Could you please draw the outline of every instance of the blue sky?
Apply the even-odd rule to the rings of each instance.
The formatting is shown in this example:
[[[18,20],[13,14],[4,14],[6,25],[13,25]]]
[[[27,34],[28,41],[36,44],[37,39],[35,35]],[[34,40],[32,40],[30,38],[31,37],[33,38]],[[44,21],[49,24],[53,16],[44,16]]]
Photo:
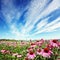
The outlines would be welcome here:
[[[0,39],[39,39],[43,38],[46,39],[56,39],[54,38],[59,39],[60,39],[60,0],[0,0]]]

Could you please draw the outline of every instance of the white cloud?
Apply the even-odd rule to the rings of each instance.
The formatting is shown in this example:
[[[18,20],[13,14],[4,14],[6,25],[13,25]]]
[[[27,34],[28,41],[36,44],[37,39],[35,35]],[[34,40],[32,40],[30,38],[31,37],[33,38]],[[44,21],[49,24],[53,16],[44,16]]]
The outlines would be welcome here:
[[[38,18],[36,17],[39,16],[39,15],[45,6],[47,2],[48,1],[44,0],[44,2],[40,0],[39,1],[33,0],[29,6],[27,7],[29,7],[27,13],[25,14],[25,18],[26,22],[25,26],[24,26],[27,33],[28,33],[34,28],[34,24],[39,20],[34,20]]]
[[[51,26],[47,29],[47,31],[51,31],[56,29],[59,28],[60,28],[60,22],[57,23]]]
[[[39,17],[38,15],[38,20],[41,16],[42,17],[46,16],[55,10],[59,8],[60,8],[60,0],[53,0],[50,4],[40,15]]]
[[[43,9],[46,4],[46,0],[44,0],[43,4],[39,4],[40,2],[39,1],[41,0],[37,1],[33,1],[31,4],[31,6],[29,6],[28,12],[27,12],[25,17],[26,21],[26,25],[24,26],[23,27],[21,32],[25,35],[26,35],[30,36],[29,33],[34,27],[34,25],[39,19],[44,17],[47,16],[49,15],[47,14],[49,14],[53,11],[59,8],[60,7],[59,0],[53,0],[47,8],[40,14],[40,13]],[[45,19],[40,22],[37,26],[36,31],[37,29],[37,32],[31,35],[32,36],[37,35],[35,34],[39,34],[43,32],[47,32],[48,30],[48,32],[57,31],[54,29],[58,28],[59,23],[57,24],[56,24],[59,20],[60,18],[59,18],[48,24],[47,25],[47,21],[49,18],[50,17],[46,18],[46,21]],[[45,29],[44,27],[42,30],[40,30],[44,25]],[[53,9],[53,7],[54,7],[54,8]],[[55,28],[55,26],[56,26],[56,27]]]
[[[48,27],[55,24],[56,23],[60,21],[60,17],[58,17],[58,18],[50,23],[49,23],[44,27]]]
[[[41,30],[40,29],[35,33],[31,35],[34,35],[39,34],[43,32],[49,32],[56,31],[57,28],[60,28],[60,17],[58,17],[58,18],[49,24],[45,25],[47,26],[45,27]]]
[[[35,31],[36,31],[38,32],[34,33],[31,35],[29,33],[34,27],[35,23],[41,19],[42,18],[46,17],[47,16],[52,12],[60,7],[60,0],[53,0],[47,7],[46,3],[49,1],[45,0],[37,0],[39,1],[35,0],[32,0],[30,4],[23,10],[23,12],[22,12],[17,9],[15,9],[13,5],[10,4],[12,4],[11,1],[13,0],[10,1],[8,5],[5,4],[9,1],[10,0],[5,0],[8,1],[3,3],[6,5],[7,8],[5,8],[5,6],[2,6],[3,10],[2,9],[3,13],[4,17],[5,15],[6,21],[8,24],[9,25],[11,34],[13,34],[14,35],[16,39],[22,39],[29,38],[30,40],[31,36],[33,36],[37,34],[39,34],[43,32],[49,32],[56,31],[57,28],[60,28],[60,22],[57,21],[60,21],[60,18],[58,18],[50,23],[47,24],[47,20],[50,18],[48,17],[44,19],[39,23],[38,23]],[[20,28],[17,28],[16,23],[18,19],[19,21],[19,19],[23,13],[26,9],[28,9],[28,10],[24,17],[25,17],[26,23],[24,27],[23,24],[20,23],[20,26],[19,24]],[[14,19],[13,25],[11,22],[13,21],[13,20]],[[41,28],[44,26],[44,27],[42,30]],[[46,7],[45,9],[43,8]],[[5,9],[7,10],[4,10]],[[10,11],[10,9],[11,9],[11,10]]]
[[[39,23],[37,24],[36,31],[40,31],[41,28],[43,28],[43,26],[47,25],[47,22],[50,17],[44,19]]]
[[[44,2],[40,0],[38,1],[34,0],[32,1],[31,6],[29,6],[28,12],[26,13],[26,16],[25,16],[26,17],[25,19],[26,19],[26,25],[25,26],[27,29],[28,32],[32,30],[35,24],[41,18],[45,17],[45,16],[48,16],[48,14],[50,14],[53,11],[59,8],[60,6],[59,2],[60,2],[59,0],[53,0],[50,4],[45,10],[43,10],[46,5],[47,2],[46,0],[44,0]],[[42,25],[39,23],[39,25],[41,25],[40,27],[37,27],[39,30],[44,24],[42,24]],[[40,2],[43,2],[40,4]],[[54,8],[53,8],[54,7]],[[43,10],[43,11],[42,10]]]
[[[47,1],[46,0],[42,1],[41,0],[37,1],[38,0],[33,0],[31,4],[31,6],[29,6],[28,13],[27,11],[25,18],[26,16],[25,20],[26,18],[26,23],[25,27],[27,27],[31,25],[33,25],[39,20],[36,20],[37,18],[38,17],[45,6]]]
[[[22,26],[22,29],[20,30],[14,25],[16,24],[12,24],[11,26],[10,24],[10,32],[12,36],[13,34],[13,38],[15,36],[14,40],[15,39],[25,39],[25,41],[28,36],[29,38],[29,36],[28,32],[27,34],[24,28]],[[21,28],[21,27],[20,26],[20,28]]]

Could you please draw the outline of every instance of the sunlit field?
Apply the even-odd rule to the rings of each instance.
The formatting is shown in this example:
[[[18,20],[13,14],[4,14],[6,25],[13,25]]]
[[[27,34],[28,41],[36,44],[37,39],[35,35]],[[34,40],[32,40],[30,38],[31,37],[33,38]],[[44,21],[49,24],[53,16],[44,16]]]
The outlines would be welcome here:
[[[9,40],[0,40],[0,60],[60,60],[60,41],[55,39],[53,40],[46,40],[40,39],[42,40],[30,41],[32,40],[28,41],[23,41]]]

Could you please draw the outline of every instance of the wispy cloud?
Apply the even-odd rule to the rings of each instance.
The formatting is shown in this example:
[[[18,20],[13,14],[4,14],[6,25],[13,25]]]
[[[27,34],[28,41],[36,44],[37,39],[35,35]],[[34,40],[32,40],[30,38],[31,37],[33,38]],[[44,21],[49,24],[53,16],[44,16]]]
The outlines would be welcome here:
[[[38,31],[42,28],[43,28],[43,26],[47,25],[49,17],[47,18],[46,18],[40,21],[37,25],[35,30]]]
[[[15,8],[13,4],[12,0],[2,0],[3,3],[2,8],[2,12],[5,18],[6,22],[8,25],[10,29],[10,33],[14,36],[15,36],[16,39],[24,39],[29,38],[29,39],[33,37],[31,36],[34,36],[38,34],[39,36],[40,33],[47,32],[52,32],[57,30],[57,28],[60,28],[60,16],[55,19],[49,23],[48,22],[49,18],[50,18],[52,17],[48,15],[51,14],[53,15],[53,13],[51,13],[60,8],[60,0],[51,0],[51,3],[50,0],[33,0],[29,3],[31,4],[28,4],[23,10],[23,11],[20,10],[20,6],[19,8]],[[24,20],[22,19],[20,19],[23,14],[25,15],[24,16],[23,18],[24,18],[25,24],[24,24],[20,21]],[[35,26],[35,30],[33,31],[36,31],[31,34],[30,33]],[[27,9],[27,12],[24,14],[24,11],[26,11]],[[17,23],[19,20],[19,24]],[[8,6],[7,4],[8,2]]]
[[[26,16],[25,21],[26,19],[26,25],[25,26],[29,32],[30,31],[34,28],[34,26],[36,23],[38,21],[42,18],[47,16],[53,11],[59,8],[60,7],[59,0],[53,0],[49,5],[48,7],[46,3],[49,1],[43,0],[45,1],[38,0],[40,1],[32,1],[31,6],[29,6],[28,13],[27,11],[25,18]],[[38,24],[43,25],[44,25],[45,21],[43,24],[40,24],[41,22]],[[46,6],[46,9],[43,8]],[[39,26],[41,27],[43,26]],[[40,2],[41,2],[41,3],[40,4]],[[54,7],[54,8],[53,9],[53,7]],[[30,27],[31,27],[31,28],[30,29]]]
[[[41,19],[41,17],[42,19],[43,17],[44,19],[41,20],[43,21],[39,21],[41,22],[36,25],[36,29],[35,31],[37,32],[33,33],[32,34],[31,36],[33,36],[37,34],[39,34],[45,32],[49,32],[56,31],[56,28],[59,28],[60,24],[58,22],[60,19],[60,18],[58,18],[50,23],[48,23],[48,21],[50,17],[48,17],[47,16],[55,10],[59,8],[60,7],[59,0],[53,0],[49,5],[48,7],[46,4],[47,2],[48,1],[44,0],[44,2],[40,0],[39,1],[33,0],[31,3],[31,4],[28,9],[27,13],[25,15],[25,19],[26,21],[25,26],[19,27],[22,29],[20,31],[16,29],[12,29],[14,30],[13,31],[17,36],[24,37],[22,38],[30,37],[29,31],[30,32],[35,26],[34,25]],[[45,17],[46,17],[45,19],[44,17]],[[14,28],[16,28],[15,26]],[[43,29],[41,29],[42,27]],[[41,3],[40,4],[40,2],[41,2]],[[45,7],[46,6],[46,9]],[[53,7],[54,7],[54,8],[53,9]],[[45,8],[45,9],[44,10],[44,8]],[[44,25],[44,28],[43,27]],[[15,33],[14,31],[15,30]]]
[[[39,34],[43,32],[49,32],[56,31],[57,28],[60,28],[60,17],[58,18],[52,22],[48,24],[41,30],[40,30],[33,34],[34,35]]]
[[[47,29],[47,31],[51,32],[56,29],[59,28],[60,28],[60,22],[57,23],[51,26]]]
[[[60,17],[58,17],[58,18],[50,23],[49,23],[44,27],[48,27],[57,23],[58,22],[60,22]]]
[[[25,21],[26,19],[26,23],[25,27],[27,27],[31,25],[33,25],[38,21],[37,17],[39,16],[41,12],[44,8],[46,4],[47,1],[46,0],[42,1],[41,0],[37,1],[38,0],[33,0],[31,4],[31,6],[29,6],[28,13],[27,11],[25,18],[26,16]],[[37,19],[37,20],[36,21],[36,19]]]

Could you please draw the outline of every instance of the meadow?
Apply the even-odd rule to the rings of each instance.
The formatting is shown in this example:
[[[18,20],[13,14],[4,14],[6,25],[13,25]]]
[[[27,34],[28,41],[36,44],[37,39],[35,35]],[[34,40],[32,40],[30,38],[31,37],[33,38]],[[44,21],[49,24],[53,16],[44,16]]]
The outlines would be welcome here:
[[[41,39],[42,40],[38,40],[32,41],[33,40],[27,41],[23,41],[21,40],[22,41],[12,40],[0,40],[0,60],[60,60],[60,41],[56,39],[51,40],[47,40]]]

